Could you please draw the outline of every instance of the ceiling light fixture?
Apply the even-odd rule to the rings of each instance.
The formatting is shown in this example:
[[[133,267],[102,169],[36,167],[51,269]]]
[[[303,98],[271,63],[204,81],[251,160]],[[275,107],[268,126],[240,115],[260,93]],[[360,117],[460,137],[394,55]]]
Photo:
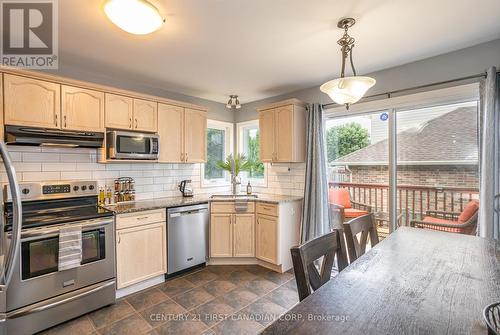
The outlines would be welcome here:
[[[349,109],[349,105],[358,101],[359,101],[370,88],[375,85],[376,80],[370,77],[364,76],[357,76],[353,63],[352,52],[354,45],[355,39],[348,35],[348,29],[355,24],[355,19],[351,18],[344,18],[338,22],[337,27],[344,29],[344,35],[336,42],[341,46],[342,58],[342,64],[341,77],[327,82],[320,86],[320,90],[330,96],[333,101],[339,104],[344,104],[348,110]],[[349,56],[353,76],[345,77],[346,60]]]
[[[149,2],[145,0],[107,0],[104,6],[104,12],[111,21],[113,23],[120,28],[129,33],[139,35],[143,35],[151,33],[159,29],[165,21],[157,8]]]
[[[241,108],[241,105],[238,98],[238,95],[230,95],[230,97],[227,104],[226,103],[226,108],[230,109],[234,108],[239,109]]]

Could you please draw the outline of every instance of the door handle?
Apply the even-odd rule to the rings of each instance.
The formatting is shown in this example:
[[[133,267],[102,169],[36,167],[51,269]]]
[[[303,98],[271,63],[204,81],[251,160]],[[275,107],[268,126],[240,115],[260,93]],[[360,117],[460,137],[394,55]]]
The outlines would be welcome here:
[[[129,128],[132,129],[132,118],[129,118]]]
[[[136,117],[135,119],[135,127],[137,130],[138,126],[138,121]]]
[[[188,153],[185,153],[185,162],[188,162]]]
[[[66,122],[67,118],[65,114],[64,119],[64,126],[66,129],[67,125],[67,120]]]
[[[55,126],[58,127],[58,115],[56,112],[55,117]]]
[[[120,244],[121,240],[121,235],[119,231],[118,234],[118,239],[117,243]]]

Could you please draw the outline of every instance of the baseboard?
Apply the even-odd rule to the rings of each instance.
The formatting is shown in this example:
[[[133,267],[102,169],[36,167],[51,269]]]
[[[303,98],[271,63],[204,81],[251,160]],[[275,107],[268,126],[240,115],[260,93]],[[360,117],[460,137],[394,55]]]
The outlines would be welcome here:
[[[125,288],[120,289],[116,291],[116,299],[132,294],[145,289],[159,284],[165,282],[165,278],[164,274],[159,276],[155,277],[136,284],[134,284]]]
[[[283,269],[283,265],[277,265],[270,263],[264,261],[256,258],[239,258],[229,257],[227,258],[210,258],[207,262],[207,266],[214,265],[259,265],[274,271],[281,273],[285,272],[290,269]]]

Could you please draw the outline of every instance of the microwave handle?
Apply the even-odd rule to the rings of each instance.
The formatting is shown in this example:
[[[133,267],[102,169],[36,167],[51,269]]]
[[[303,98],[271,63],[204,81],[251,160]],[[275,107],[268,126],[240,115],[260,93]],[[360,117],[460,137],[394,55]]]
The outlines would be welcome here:
[[[21,235],[22,213],[22,205],[19,186],[17,181],[16,172],[13,166],[11,158],[6,147],[5,142],[0,141],[0,155],[3,161],[9,182],[9,186],[12,197],[13,213],[11,242],[5,258],[3,278],[3,285],[7,286],[9,284],[13,274],[14,268],[14,263],[19,253]],[[3,234],[4,228],[4,222],[3,219],[0,228]],[[3,241],[6,242],[7,238]]]

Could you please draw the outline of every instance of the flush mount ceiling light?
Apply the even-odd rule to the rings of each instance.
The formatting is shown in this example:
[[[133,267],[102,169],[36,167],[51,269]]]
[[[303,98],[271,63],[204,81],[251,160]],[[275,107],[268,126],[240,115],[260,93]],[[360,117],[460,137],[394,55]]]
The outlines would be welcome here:
[[[357,76],[356,73],[353,62],[352,53],[354,46],[355,39],[348,35],[348,29],[355,24],[355,19],[351,18],[344,18],[339,21],[337,25],[340,28],[344,29],[344,35],[336,42],[341,46],[342,58],[342,68],[340,78],[329,81],[320,86],[320,90],[330,96],[333,101],[339,104],[344,104],[348,110],[350,104],[359,101],[370,88],[375,85],[376,80],[370,77],[362,76]],[[353,76],[345,77],[345,72],[346,60],[349,56]]]
[[[107,0],[104,6],[104,12],[111,21],[120,28],[129,33],[139,35],[143,35],[151,33],[159,29],[165,21],[156,7],[154,6],[146,0]]]
[[[239,109],[241,108],[241,105],[238,98],[238,95],[230,95],[230,100],[229,98],[227,105],[226,103],[226,108],[230,109],[234,108]]]

